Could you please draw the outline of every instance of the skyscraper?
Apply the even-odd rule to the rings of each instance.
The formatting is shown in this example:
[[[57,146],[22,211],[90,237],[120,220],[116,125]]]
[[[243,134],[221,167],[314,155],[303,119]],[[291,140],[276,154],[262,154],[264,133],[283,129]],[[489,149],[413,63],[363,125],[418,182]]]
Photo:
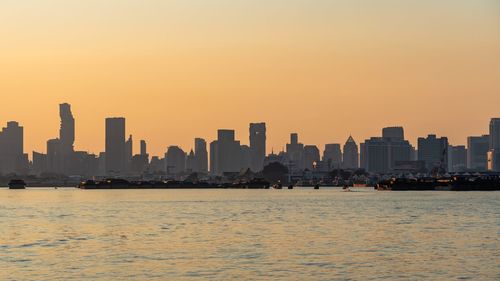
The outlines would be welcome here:
[[[133,138],[131,134],[125,144],[125,154],[126,170],[128,173],[131,169],[131,165],[133,154]]]
[[[382,129],[382,137],[385,139],[404,140],[404,131],[403,127],[387,127]]]
[[[341,167],[342,161],[342,155],[341,148],[340,144],[325,144],[325,149],[323,153],[323,160],[326,164],[327,165],[329,170],[337,169]]]
[[[307,145],[305,146],[304,147],[304,168],[310,170],[310,171],[314,170],[314,166],[320,161],[320,153],[318,147],[314,145]]]
[[[235,131],[231,130],[220,129],[218,132],[218,139],[211,143],[210,151],[211,165],[210,169],[213,174],[218,175],[222,175],[225,173],[232,173],[239,172],[241,168],[241,153],[240,142],[235,140]]]
[[[488,155],[489,153],[489,169],[493,171],[500,172],[500,118],[492,118],[490,122],[490,131],[489,150]]]
[[[352,136],[349,136],[343,148],[343,168],[348,169],[355,169],[359,168],[359,153],[358,146]]]
[[[0,133],[0,173],[6,174],[11,173],[23,173],[27,168],[27,155],[24,154],[24,128],[17,122],[12,121],[7,123],[7,127],[4,127]]]
[[[451,158],[450,165],[450,172],[460,172],[466,169],[467,167],[467,150],[465,146],[461,145],[462,146],[450,146],[449,148],[450,160]]]
[[[118,117],[120,118],[106,118],[106,130],[105,151],[106,159],[105,163],[106,170],[106,174],[120,174],[125,171],[126,163],[125,127],[125,118]]]
[[[182,173],[185,172],[186,166],[186,154],[180,147],[176,146],[169,146],[167,151],[165,155],[167,175],[170,176],[177,176]]]
[[[205,140],[201,138],[196,138],[195,141],[195,148],[194,152],[195,156],[194,172],[203,173],[207,173],[208,171],[208,157],[207,144]]]
[[[488,164],[488,153],[490,145],[490,135],[484,135],[482,136],[472,136],[468,137],[467,142],[467,168],[478,171],[483,171],[487,170]]]
[[[291,173],[304,170],[304,146],[303,144],[298,142],[298,134],[293,132],[290,136],[290,143],[286,145],[286,152],[288,160],[288,163],[289,169]]]
[[[448,139],[445,137],[438,138],[433,134],[427,136],[427,138],[422,137],[418,138],[418,160],[424,162],[427,170],[430,172],[437,168],[448,169]]]
[[[251,163],[250,167],[252,171],[257,172],[262,171],[265,157],[266,153],[266,123],[251,123],[249,128],[250,134],[250,153]]]
[[[75,130],[75,120],[71,111],[71,107],[69,103],[64,103],[59,105],[60,119],[60,124],[59,139],[57,156],[59,159],[55,160],[60,164],[55,172],[68,175],[76,171],[74,165],[76,161],[74,154]]]

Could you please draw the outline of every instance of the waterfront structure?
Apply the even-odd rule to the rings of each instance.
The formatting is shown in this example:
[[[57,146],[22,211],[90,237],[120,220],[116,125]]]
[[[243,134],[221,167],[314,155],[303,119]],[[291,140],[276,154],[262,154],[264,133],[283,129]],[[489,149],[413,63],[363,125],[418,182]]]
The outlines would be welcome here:
[[[490,121],[489,131],[490,135],[488,156],[489,169],[496,172],[500,172],[500,118],[492,118]]]
[[[19,174],[25,173],[28,167],[28,158],[26,154],[24,154],[24,128],[18,124],[20,123],[14,121],[10,121],[0,132],[0,174],[20,173]]]
[[[249,127],[250,155],[250,169],[254,172],[261,172],[264,166],[264,161],[266,154],[266,123],[251,123]]]
[[[287,165],[291,173],[292,173],[304,170],[304,145],[298,141],[298,134],[293,132],[290,136],[290,143],[286,145],[286,152],[289,164]]]
[[[343,161],[342,165],[344,169],[355,169],[359,168],[359,151],[358,146],[352,136],[349,136],[343,148]]]
[[[478,171],[486,171],[488,167],[488,153],[490,145],[490,135],[484,135],[482,136],[472,136],[468,137],[467,142],[467,168],[471,170]]]
[[[430,172],[436,169],[447,170],[448,166],[448,139],[445,137],[437,138],[435,134],[431,134],[424,138],[422,137],[418,138],[418,160],[424,162],[427,170]]]
[[[340,144],[326,144],[325,147],[322,160],[326,165],[328,170],[330,171],[334,169],[338,169],[341,167],[342,163],[342,155],[341,148]]]
[[[126,156],[125,129],[126,127],[125,122],[125,118],[119,117],[117,118],[106,118],[105,147],[106,158],[105,165],[106,174],[111,175],[117,175],[125,173],[126,163]]]

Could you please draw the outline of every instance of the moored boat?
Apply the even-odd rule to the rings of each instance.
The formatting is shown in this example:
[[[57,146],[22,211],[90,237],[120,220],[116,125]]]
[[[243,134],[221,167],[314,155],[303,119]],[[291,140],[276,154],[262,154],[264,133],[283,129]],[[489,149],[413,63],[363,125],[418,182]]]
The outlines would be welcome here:
[[[8,185],[9,187],[9,189],[24,189],[26,188],[26,184],[24,180],[18,179],[14,179],[10,181]]]

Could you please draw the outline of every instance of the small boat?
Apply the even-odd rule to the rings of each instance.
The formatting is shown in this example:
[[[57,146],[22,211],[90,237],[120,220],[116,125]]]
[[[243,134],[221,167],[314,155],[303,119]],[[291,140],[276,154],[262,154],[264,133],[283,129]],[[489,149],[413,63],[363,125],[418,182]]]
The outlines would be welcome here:
[[[9,187],[9,189],[24,189],[26,188],[26,184],[24,180],[18,179],[13,179],[15,180],[11,180],[8,185]]]
[[[288,188],[289,190],[294,189],[294,186],[293,185],[289,185]]]
[[[320,188],[319,184],[316,184],[314,187],[314,189],[318,190]]]
[[[282,184],[280,183],[276,184],[274,184],[273,187],[273,189],[282,189]]]

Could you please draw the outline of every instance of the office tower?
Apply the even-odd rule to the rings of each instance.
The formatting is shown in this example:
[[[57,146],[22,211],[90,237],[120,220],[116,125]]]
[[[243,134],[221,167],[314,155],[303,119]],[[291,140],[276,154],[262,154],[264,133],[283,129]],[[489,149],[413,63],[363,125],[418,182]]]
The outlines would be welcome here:
[[[424,162],[426,168],[430,173],[436,169],[442,169],[447,170],[448,166],[448,139],[445,137],[437,138],[436,135],[431,134],[424,138],[422,137],[418,138],[418,160]]]
[[[251,169],[252,155],[251,148],[247,145],[241,145],[240,148],[240,168],[245,170],[250,169]]]
[[[309,171],[313,171],[315,167],[315,166],[320,160],[320,153],[318,147],[314,145],[308,145],[304,146],[304,169],[308,169]]]
[[[325,147],[323,154],[323,159],[322,159],[326,164],[328,168],[328,170],[338,169],[341,167],[342,161],[342,155],[341,148],[340,144],[326,144]]]
[[[359,156],[358,147],[355,141],[352,136],[349,136],[343,148],[343,165],[342,163],[343,168],[348,169],[355,169],[359,168]]]
[[[186,166],[186,154],[180,147],[176,146],[169,146],[165,155],[166,163],[166,167],[167,175],[170,176],[176,176],[180,174],[185,172]]]
[[[57,174],[61,174],[63,169],[62,166],[63,166],[61,154],[60,154],[62,150],[61,148],[60,139],[51,139],[47,141],[46,152],[47,150],[47,171],[51,173]]]
[[[4,127],[0,133],[0,173],[4,174],[15,173],[25,173],[28,167],[27,157],[24,153],[24,131],[23,127],[19,126],[18,122],[11,121],[7,123],[7,127]]]
[[[147,145],[145,140],[141,140],[140,143],[140,155],[143,156],[149,157],[148,156],[147,149]]]
[[[304,170],[304,146],[303,144],[298,142],[298,134],[296,133],[292,133],[290,137],[290,143],[286,145],[286,152],[288,160],[288,164],[287,165],[291,173],[292,173]]]
[[[106,170],[106,174],[111,175],[117,175],[121,174],[125,171],[126,163],[125,154],[126,156],[125,133],[125,118],[106,118],[106,138],[105,142],[106,164],[105,163]]]
[[[489,170],[495,171],[496,172],[500,172],[500,118],[492,118],[490,122],[490,133],[489,150],[488,155],[489,153]]]
[[[467,150],[465,146],[451,146],[450,144],[449,150],[450,158],[449,162],[450,162],[449,168],[450,172],[460,172],[466,170],[467,166]]]
[[[373,137],[367,140],[362,144],[361,157],[363,163],[362,167],[369,172],[380,173],[387,173],[392,171],[401,163],[406,163],[412,160],[412,146],[408,141],[404,139],[404,131],[402,127],[391,127],[382,129],[382,137]]]
[[[47,171],[47,155],[42,153],[40,153],[33,151],[32,156],[32,166],[33,172],[34,174],[39,176],[41,174]]]
[[[266,123],[251,123],[249,128],[250,134],[250,143],[251,163],[250,167],[252,171],[257,172],[262,171],[265,157],[266,153]]]
[[[382,137],[385,139],[404,140],[404,131],[403,127],[387,127],[382,129]]]
[[[467,142],[467,168],[472,170],[479,171],[486,171],[488,167],[488,153],[490,145],[490,135],[484,135],[482,136],[472,136],[468,137]]]
[[[125,154],[126,170],[127,172],[131,170],[132,161],[133,153],[133,139],[131,134],[125,144]]]
[[[194,149],[195,157],[195,164],[194,171],[200,173],[207,173],[208,171],[208,157],[207,144],[205,140],[201,138],[196,138],[195,141],[195,151]]]
[[[191,173],[196,172],[196,159],[195,154],[192,148],[190,152],[186,157],[186,172]]]
[[[219,129],[218,132],[218,139],[212,142],[210,146],[211,170],[212,174],[217,175],[222,175],[225,173],[235,173],[241,171],[241,153],[240,142],[235,140],[235,134],[234,130],[229,130]]]
[[[61,166],[59,171],[59,173],[68,175],[78,170],[72,165],[75,163],[74,154],[75,128],[75,120],[71,111],[71,107],[68,103],[64,103],[59,105],[60,120],[59,143],[59,161]]]

